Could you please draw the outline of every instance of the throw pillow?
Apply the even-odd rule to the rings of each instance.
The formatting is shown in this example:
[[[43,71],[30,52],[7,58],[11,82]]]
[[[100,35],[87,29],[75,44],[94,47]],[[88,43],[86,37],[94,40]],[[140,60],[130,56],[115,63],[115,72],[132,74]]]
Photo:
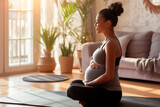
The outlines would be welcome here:
[[[153,31],[149,31],[145,32],[136,32],[133,36],[132,40],[130,42],[127,47],[126,53],[126,57],[139,58],[148,58],[151,44],[151,36],[152,38]]]
[[[132,37],[131,35],[126,35],[117,37],[119,39],[122,50],[122,56],[125,56],[126,52],[126,49],[128,44]]]

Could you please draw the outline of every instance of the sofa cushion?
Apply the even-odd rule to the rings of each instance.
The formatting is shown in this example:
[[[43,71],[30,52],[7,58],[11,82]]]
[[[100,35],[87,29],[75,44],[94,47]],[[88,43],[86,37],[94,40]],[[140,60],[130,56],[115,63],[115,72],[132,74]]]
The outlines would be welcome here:
[[[117,37],[119,40],[121,45],[122,51],[122,56],[125,56],[126,52],[126,49],[128,44],[132,37],[133,36],[127,35],[122,36]]]
[[[160,33],[156,32],[157,33],[153,33],[153,34],[151,42],[151,46],[149,54],[149,58],[157,58],[159,56],[160,48]]]
[[[147,32],[141,32],[135,33],[133,37],[128,45],[126,52],[126,56],[128,57],[137,58],[148,58],[151,44],[151,39],[153,32],[151,31]]]
[[[119,68],[132,69],[134,69],[135,71],[136,67],[135,64],[137,60],[136,58],[130,58],[122,57],[120,61],[120,63]]]

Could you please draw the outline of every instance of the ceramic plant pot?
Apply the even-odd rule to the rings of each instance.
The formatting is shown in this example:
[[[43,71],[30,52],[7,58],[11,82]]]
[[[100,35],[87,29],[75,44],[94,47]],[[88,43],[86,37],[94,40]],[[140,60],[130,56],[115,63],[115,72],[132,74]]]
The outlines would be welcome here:
[[[60,56],[59,59],[60,67],[61,73],[72,73],[73,65],[73,56],[66,56],[68,57],[64,56]]]

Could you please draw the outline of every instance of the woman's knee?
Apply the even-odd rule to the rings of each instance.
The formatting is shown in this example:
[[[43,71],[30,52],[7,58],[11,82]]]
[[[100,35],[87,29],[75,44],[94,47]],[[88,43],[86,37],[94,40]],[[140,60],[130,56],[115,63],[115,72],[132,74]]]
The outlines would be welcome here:
[[[71,86],[72,85],[79,83],[82,83],[82,80],[74,80],[71,82]]]
[[[77,93],[75,86],[70,86],[67,90],[67,96],[73,99],[77,98],[76,97],[76,93]]]

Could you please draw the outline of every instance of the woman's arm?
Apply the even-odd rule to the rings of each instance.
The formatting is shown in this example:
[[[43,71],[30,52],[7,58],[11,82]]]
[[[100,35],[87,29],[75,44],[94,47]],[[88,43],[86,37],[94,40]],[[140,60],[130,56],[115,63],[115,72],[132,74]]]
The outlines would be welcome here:
[[[107,82],[113,79],[114,77],[115,64],[116,54],[116,45],[115,40],[112,40],[109,42],[108,43],[105,47],[105,51],[106,57],[105,62],[106,62],[105,64],[106,68],[106,72],[102,75],[92,81],[88,82],[84,82],[86,86],[87,85],[99,85]]]

